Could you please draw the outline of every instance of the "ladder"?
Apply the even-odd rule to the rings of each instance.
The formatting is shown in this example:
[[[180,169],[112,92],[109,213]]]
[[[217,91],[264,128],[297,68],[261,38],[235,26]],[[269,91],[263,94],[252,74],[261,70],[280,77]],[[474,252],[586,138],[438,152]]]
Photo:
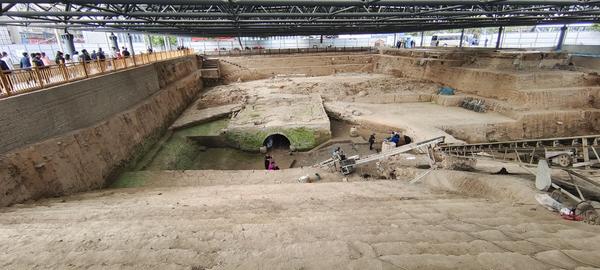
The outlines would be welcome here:
[[[502,161],[515,161],[519,163],[530,165],[535,165],[539,159],[547,159],[551,161],[551,165],[559,166],[565,168],[579,168],[583,167],[589,169],[595,165],[600,164],[600,135],[588,135],[582,136],[550,138],[509,141],[471,144],[442,144],[438,146],[436,150],[443,152],[448,155],[452,156],[468,158],[473,157],[488,157]]]

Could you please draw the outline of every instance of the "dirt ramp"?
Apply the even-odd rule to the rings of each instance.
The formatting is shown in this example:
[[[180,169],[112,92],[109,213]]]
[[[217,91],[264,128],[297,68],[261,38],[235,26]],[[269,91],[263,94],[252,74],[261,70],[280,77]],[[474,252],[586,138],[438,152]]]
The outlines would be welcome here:
[[[536,193],[533,182],[519,176],[505,175],[495,175],[460,171],[436,170],[428,174],[421,182],[432,190],[455,193],[471,197],[479,197],[499,201],[506,201],[514,203],[535,204],[534,194]]]

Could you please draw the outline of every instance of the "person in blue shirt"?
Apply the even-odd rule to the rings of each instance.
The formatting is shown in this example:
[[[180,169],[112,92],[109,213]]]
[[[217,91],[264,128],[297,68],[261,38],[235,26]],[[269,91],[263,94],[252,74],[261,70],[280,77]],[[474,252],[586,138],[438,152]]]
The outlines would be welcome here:
[[[24,51],[23,56],[20,61],[20,68],[23,69],[30,69],[31,67],[31,62],[28,56],[28,53]]]
[[[398,146],[400,139],[400,138],[399,134],[395,134],[391,137],[390,141],[394,143],[396,147],[397,146]]]

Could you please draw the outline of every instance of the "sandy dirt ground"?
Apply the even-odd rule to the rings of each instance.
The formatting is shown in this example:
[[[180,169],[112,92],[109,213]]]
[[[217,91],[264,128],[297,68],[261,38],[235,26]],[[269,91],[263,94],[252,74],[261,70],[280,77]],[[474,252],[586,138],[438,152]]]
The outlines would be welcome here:
[[[374,104],[342,102],[328,102],[325,106],[327,110],[335,112],[347,120],[397,128],[405,132],[410,136],[418,140],[425,140],[440,136],[446,136],[446,142],[450,143],[461,142],[443,130],[448,127],[452,127],[468,125],[478,125],[482,126],[499,123],[510,123],[515,122],[515,120],[497,113],[492,112],[484,113],[478,113],[459,107],[447,107],[429,103]]]
[[[343,73],[330,76],[314,77],[282,77],[223,85],[214,87],[206,91],[199,99],[198,104],[205,106],[213,106],[227,104],[233,102],[250,102],[258,98],[283,96],[287,94],[320,94],[325,102],[326,111],[333,113],[343,119],[361,123],[367,126],[391,127],[402,131],[418,140],[423,140],[439,136],[446,136],[448,142],[462,142],[446,132],[447,127],[457,127],[469,125],[471,129],[502,123],[516,123],[514,119],[494,112],[478,113],[458,107],[448,107],[426,102],[439,89],[439,85],[412,79],[395,77],[390,75],[376,74]],[[376,129],[372,131],[382,132]]]
[[[408,185],[402,181],[336,182],[331,183],[169,187],[107,190],[4,208],[0,217],[0,268],[5,269],[592,269],[600,266],[600,227],[566,221],[536,205],[498,201],[430,190],[420,185]]]
[[[220,105],[247,99],[258,95],[263,96],[271,94],[319,94],[326,100],[346,100],[350,97],[356,96],[360,97],[369,96],[376,96],[391,93],[405,95],[434,94],[439,89],[439,85],[433,83],[423,82],[413,79],[395,77],[390,75],[378,74],[356,73],[342,73],[334,75],[315,77],[277,77],[260,80],[216,86],[206,91],[201,98],[202,104],[211,106]]]

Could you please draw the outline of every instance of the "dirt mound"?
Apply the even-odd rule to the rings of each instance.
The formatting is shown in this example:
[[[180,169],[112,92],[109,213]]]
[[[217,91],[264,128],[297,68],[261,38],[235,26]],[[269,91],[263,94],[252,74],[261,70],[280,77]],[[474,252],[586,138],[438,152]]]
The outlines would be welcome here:
[[[196,103],[198,109],[202,109],[210,107],[225,105],[227,104],[244,103],[247,98],[248,94],[247,90],[235,85],[222,85],[211,88],[199,97],[199,99]]]
[[[358,73],[347,73],[329,76],[315,77],[277,77],[245,82],[238,82],[214,87],[207,90],[200,98],[202,106],[208,107],[241,102],[249,96],[259,95],[296,94],[320,94],[326,101],[350,101],[363,98],[365,102],[394,99],[392,96],[423,96],[432,95],[439,89],[439,85],[414,79],[393,77],[389,75]]]
[[[456,193],[472,197],[481,197],[499,201],[508,201],[513,203],[532,204],[537,204],[534,198],[536,191],[531,181],[517,176],[499,175],[443,170],[435,170],[428,174],[421,182],[433,190]]]

